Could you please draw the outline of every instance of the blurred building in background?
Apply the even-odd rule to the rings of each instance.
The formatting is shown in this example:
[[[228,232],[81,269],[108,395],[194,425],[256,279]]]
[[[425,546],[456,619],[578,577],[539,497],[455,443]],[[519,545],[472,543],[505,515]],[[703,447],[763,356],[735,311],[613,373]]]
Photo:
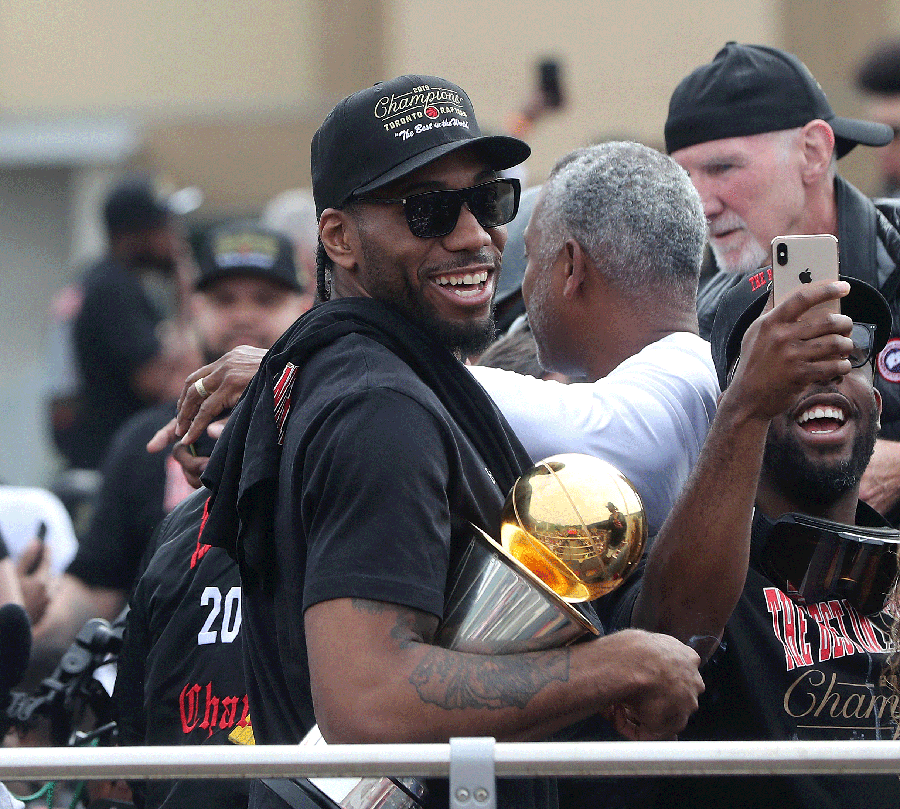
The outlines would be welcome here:
[[[205,202],[192,216],[197,226],[226,217],[258,215],[268,200],[285,189],[308,186],[310,136],[340,96],[401,72],[433,73],[451,79],[469,90],[483,126],[502,130],[530,96],[537,62],[550,55],[561,62],[568,104],[525,135],[535,150],[527,168],[529,182],[539,183],[559,155],[611,133],[627,132],[651,144],[660,144],[669,94],[677,81],[730,40],[776,45],[800,55],[821,82],[838,114],[862,116],[865,104],[853,86],[854,68],[873,43],[900,31],[900,0],[854,0],[831,5],[798,0],[705,0],[677,5],[667,0],[595,0],[581,5],[562,0],[475,0],[447,5],[443,0],[257,0],[253,3],[110,0],[0,0],[0,399],[0,481],[45,485],[57,464],[48,439],[44,392],[60,380],[47,379],[52,299],[79,276],[82,263],[100,254],[105,243],[97,207],[112,179],[136,167],[164,173],[175,186],[199,185]],[[841,172],[864,190],[877,191],[877,176],[868,150],[858,150],[842,163]]]

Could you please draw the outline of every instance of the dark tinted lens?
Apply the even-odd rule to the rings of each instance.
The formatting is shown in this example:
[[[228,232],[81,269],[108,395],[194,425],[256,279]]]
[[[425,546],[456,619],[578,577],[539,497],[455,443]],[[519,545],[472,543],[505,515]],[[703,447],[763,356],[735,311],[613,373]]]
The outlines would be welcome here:
[[[464,201],[481,226],[487,228],[500,226],[512,220],[518,208],[519,186],[516,180],[501,179],[465,189],[428,192],[406,198],[404,210],[410,231],[418,238],[433,238],[443,236],[453,231],[456,225]]]
[[[879,612],[883,607],[896,575],[896,558],[894,545],[846,540],[832,543],[820,581],[815,586],[830,595],[845,599],[864,615],[870,615]],[[821,591],[816,593],[822,601]]]
[[[408,197],[405,204],[405,213],[409,228],[413,235],[420,238],[431,238],[447,234],[453,230],[458,219],[462,202],[461,197],[454,191],[436,191]]]
[[[851,334],[854,346],[853,351],[849,354],[849,359],[853,368],[857,368],[863,365],[871,358],[874,341],[874,337],[875,327],[870,324],[860,323],[854,322]]]
[[[517,205],[515,184],[505,180],[499,180],[470,188],[467,201],[470,209],[481,226],[486,228],[502,226],[512,220],[515,216]]]
[[[789,595],[810,604],[835,598],[845,599],[864,615],[874,615],[883,608],[897,573],[896,544],[874,541],[870,542],[850,539],[832,534],[823,536],[816,531],[794,525],[789,531],[777,532],[777,539],[767,548],[763,566],[775,583]]]
[[[861,545],[847,548],[843,562],[840,581],[834,588],[839,594],[844,587],[847,591],[846,599],[865,615],[869,615],[879,612],[884,606],[896,574],[896,556],[892,549],[879,545]]]

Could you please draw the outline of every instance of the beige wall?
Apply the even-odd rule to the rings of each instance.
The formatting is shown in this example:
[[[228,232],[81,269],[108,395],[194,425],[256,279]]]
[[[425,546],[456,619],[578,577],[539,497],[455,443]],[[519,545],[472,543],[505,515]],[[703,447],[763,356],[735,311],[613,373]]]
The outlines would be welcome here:
[[[501,127],[506,116],[525,100],[538,58],[555,55],[563,62],[570,100],[567,110],[541,124],[530,138],[534,151],[529,167],[532,180],[539,181],[560,155],[599,136],[627,136],[660,145],[669,95],[680,78],[701,62],[708,61],[728,39],[780,44],[780,3],[764,0],[672,3],[668,0],[598,0],[578,4],[561,0],[529,3],[513,0],[456,4],[452,17],[442,13],[446,6],[441,0],[396,0],[388,48],[391,72],[408,70],[433,72],[453,79],[470,93],[483,126]]]
[[[317,13],[315,0],[255,0],[251,3],[238,3],[228,0],[128,2],[124,0],[0,0],[2,43],[0,50],[0,95],[6,112],[102,112],[161,113],[236,110],[247,112],[298,105],[308,96],[315,80],[320,40],[315,36]]]
[[[528,168],[538,182],[561,153],[598,137],[628,136],[660,144],[668,96],[679,79],[730,39],[787,46],[808,62],[841,113],[862,114],[862,102],[851,86],[850,71],[869,45],[884,32],[900,31],[900,0],[859,0],[832,5],[815,0],[700,0],[676,5],[669,0],[597,0],[579,5],[569,0],[470,0],[450,6],[442,0],[257,0],[251,5],[223,0],[159,0],[151,4],[113,0],[0,0],[0,103],[6,115],[126,115],[143,127],[145,144],[137,162],[168,170],[177,182],[197,183],[207,190],[207,214],[247,213],[282,188],[308,182],[308,141],[330,105],[347,92],[399,72],[432,72],[455,80],[471,93],[483,125],[496,129],[525,101],[537,59],[552,55],[562,59],[570,97],[568,109],[544,122],[529,136],[535,152]],[[845,162],[844,173],[866,185],[871,178],[868,156],[862,151]]]

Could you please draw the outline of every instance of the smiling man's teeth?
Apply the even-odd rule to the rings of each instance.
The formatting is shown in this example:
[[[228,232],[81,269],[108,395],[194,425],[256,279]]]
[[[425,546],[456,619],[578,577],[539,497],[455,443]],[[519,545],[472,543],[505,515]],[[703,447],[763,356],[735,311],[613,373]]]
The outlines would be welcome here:
[[[844,412],[841,408],[816,406],[806,410],[797,418],[797,423],[801,425],[813,419],[831,419],[843,424],[846,419]]]
[[[442,286],[472,285],[484,283],[486,282],[488,275],[487,271],[480,272],[482,273],[446,276],[441,276],[436,279],[437,283]]]

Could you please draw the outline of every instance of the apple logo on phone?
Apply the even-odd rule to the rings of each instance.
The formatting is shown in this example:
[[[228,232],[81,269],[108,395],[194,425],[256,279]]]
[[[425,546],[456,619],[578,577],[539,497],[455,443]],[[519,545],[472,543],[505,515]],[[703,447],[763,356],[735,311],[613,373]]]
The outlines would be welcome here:
[[[812,281],[811,273],[809,269],[806,269],[798,274],[799,279],[802,284],[810,284]]]

